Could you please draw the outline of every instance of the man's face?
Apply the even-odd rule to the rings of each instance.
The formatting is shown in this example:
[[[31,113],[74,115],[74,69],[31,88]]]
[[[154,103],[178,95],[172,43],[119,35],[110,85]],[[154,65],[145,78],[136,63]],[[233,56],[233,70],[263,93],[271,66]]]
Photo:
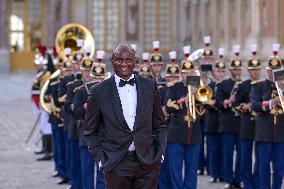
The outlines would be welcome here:
[[[215,76],[217,80],[223,80],[225,76],[225,72],[220,70],[215,70],[214,72],[214,76]]]
[[[80,63],[73,63],[72,66],[73,64],[73,69],[75,73],[80,71]]]
[[[236,80],[240,79],[241,73],[241,69],[230,69],[231,74],[233,79],[238,79]]]
[[[135,53],[132,48],[127,46],[128,45],[119,45],[114,51],[112,56],[110,60],[112,64],[114,72],[120,77],[124,79],[125,80],[129,79],[133,72],[135,65],[138,61],[139,60],[135,57]]]
[[[64,75],[66,76],[67,75],[71,75],[73,71],[69,69],[65,70],[64,71]]]
[[[269,80],[273,80],[273,71],[269,69],[267,69],[267,73],[268,77]]]
[[[175,76],[167,76],[166,78],[167,82],[170,82],[178,80],[179,77]]]
[[[163,66],[162,64],[154,64],[152,65],[151,66],[151,67],[153,74],[157,76],[158,75],[161,73]]]
[[[90,71],[88,70],[82,70],[82,74],[83,80],[89,82],[87,81],[91,81]]]
[[[258,80],[260,76],[260,69],[249,69],[248,71],[252,80]]]

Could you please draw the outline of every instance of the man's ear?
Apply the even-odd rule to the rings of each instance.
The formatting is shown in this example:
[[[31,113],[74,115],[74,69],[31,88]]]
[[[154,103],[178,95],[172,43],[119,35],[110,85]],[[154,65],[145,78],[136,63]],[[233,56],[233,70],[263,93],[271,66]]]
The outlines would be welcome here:
[[[111,55],[109,59],[111,63],[113,66],[113,57]]]

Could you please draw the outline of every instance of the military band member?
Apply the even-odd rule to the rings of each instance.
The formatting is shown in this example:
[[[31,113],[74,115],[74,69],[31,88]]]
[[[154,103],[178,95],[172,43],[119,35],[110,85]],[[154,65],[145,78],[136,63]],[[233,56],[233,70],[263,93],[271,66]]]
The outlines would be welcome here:
[[[208,163],[207,159],[208,159],[205,154],[205,142],[204,144],[205,134],[204,130],[205,128],[205,113],[206,111],[203,104],[201,103],[200,102],[198,109],[198,115],[199,113],[201,118],[200,121],[200,125],[202,136],[202,141],[200,149],[199,163],[198,170],[198,175],[203,175],[207,168],[207,175],[208,173]],[[213,57],[213,51],[211,47],[210,48],[211,38],[210,36],[206,36],[203,38],[204,46],[204,51],[201,62],[202,60],[201,70],[203,84],[206,85],[210,82],[209,79],[209,73],[211,77],[211,71],[207,70],[205,67],[203,68],[202,66],[208,66],[212,65],[214,60]]]
[[[144,52],[143,51],[142,56],[143,63],[140,64],[139,73],[138,71],[139,75],[140,75],[146,78],[150,78],[150,79],[154,78],[152,76],[151,68],[149,64],[149,58],[150,54],[148,52]]]
[[[225,188],[231,188],[240,186],[240,176],[239,172],[240,164],[240,153],[239,136],[240,117],[238,112],[234,111],[233,107],[235,102],[235,97],[236,91],[241,80],[242,63],[239,56],[240,46],[233,46],[235,57],[231,62],[230,67],[231,78],[224,80],[218,84],[216,94],[216,104],[221,113],[219,118],[220,122],[219,129],[222,135],[223,151],[224,173],[224,179],[227,184],[226,184]],[[233,161],[233,159],[235,148],[237,155],[236,161]],[[235,171],[233,171],[233,167],[235,167]],[[235,164],[235,166],[232,165]]]
[[[79,141],[78,142],[79,136],[79,132],[78,121],[75,120],[73,112],[74,107],[73,102],[74,97],[75,93],[74,91],[75,89],[83,84],[82,78],[82,74],[80,69],[81,61],[83,65],[84,64],[92,64],[91,60],[89,56],[84,57],[83,61],[82,58],[81,51],[78,51],[74,53],[72,61],[74,80],[67,83],[66,100],[65,98],[64,108],[68,122],[67,128],[70,150],[69,154],[70,156],[70,176],[71,186],[74,188],[78,189],[82,188],[81,185],[80,162]]]
[[[188,89],[186,85],[185,86],[186,77],[190,75],[197,75],[197,70],[196,70],[192,61],[186,59],[181,62],[181,74],[183,81],[177,82],[171,87],[167,91],[166,99],[167,103],[167,111],[170,115],[170,121],[168,125],[168,144],[167,149],[168,155],[169,167],[171,178],[172,189],[189,188],[197,188],[197,173],[200,149],[201,137],[201,130],[200,132],[198,117],[194,122],[188,114]],[[183,161],[185,164],[185,177],[183,180],[183,165]]]
[[[266,80],[259,82],[254,83],[252,87],[250,96],[251,104],[252,111],[256,112],[257,114],[255,121],[255,133],[256,151],[258,163],[259,170],[259,180],[258,189],[279,189],[281,188],[284,170],[284,126],[283,128],[284,122],[283,109],[282,109],[280,100],[275,83],[273,80],[273,70],[278,69],[283,67],[281,60],[277,54],[280,46],[279,44],[273,44],[273,55],[269,57],[268,64],[266,68],[268,77]],[[271,180],[270,163],[272,163],[272,170],[273,174],[272,179],[272,185]]]
[[[69,120],[66,111],[64,107],[65,99],[66,101],[67,83],[68,83],[73,81],[75,77],[73,73],[72,60],[72,58],[70,54],[71,53],[71,49],[69,48],[65,48],[64,51],[64,57],[65,55],[63,62],[62,77],[59,82],[57,91],[58,97],[58,101],[60,105],[61,111],[60,117],[63,122],[64,141],[65,147],[65,162],[66,174],[69,181],[69,184],[71,184],[70,160],[70,145],[68,135],[68,128]],[[64,184],[68,181],[65,180],[63,180],[56,183],[60,184]]]
[[[208,166],[211,177],[210,182],[214,183],[218,181],[223,181],[223,169],[222,162],[223,164],[222,157],[222,139],[221,135],[219,131],[219,113],[218,109],[216,105],[215,92],[216,94],[217,85],[223,81],[225,74],[226,64],[223,58],[224,56],[224,51],[223,47],[218,49],[219,59],[215,63],[213,70],[213,75],[214,79],[207,85],[212,89],[213,93],[213,98],[209,103],[205,105],[206,110],[205,117],[205,130],[207,141],[208,162]]]
[[[37,70],[37,73],[34,79],[33,80],[31,92],[31,98],[33,109],[35,110],[39,117],[39,119],[41,115],[40,98],[40,91],[43,84],[43,79],[45,79],[45,76],[46,68],[44,68],[43,58],[42,53],[43,46],[41,45],[39,45],[36,49],[36,53],[35,57],[34,64]],[[37,150],[33,153],[38,154],[42,154],[44,153],[43,149],[45,148],[42,146],[43,147],[39,150]],[[44,51],[45,53],[45,48]],[[42,144],[43,145],[43,141]]]
[[[153,79],[157,81],[158,87],[159,89],[164,86],[166,85],[165,77],[164,79],[161,74],[162,74],[164,66],[163,61],[162,55],[159,51],[160,45],[160,41],[153,41],[153,46],[154,52],[151,54],[150,59],[150,64],[152,72]]]
[[[52,127],[50,123],[49,122],[49,116],[47,112],[41,108],[40,113],[40,131],[42,135],[43,152],[44,152],[42,156],[36,159],[39,161],[46,160],[51,160],[52,158]],[[49,79],[51,75],[55,70],[51,57],[46,51],[46,47],[43,46],[41,52],[41,56],[40,60],[44,67],[44,74],[41,76],[40,81],[40,88],[42,89],[43,86],[45,82]]]
[[[36,48],[36,53],[34,63],[37,72],[35,78],[33,80],[31,92],[31,98],[33,105],[37,112],[38,110],[39,112],[39,104],[40,100],[39,99],[41,83],[40,80],[41,76],[45,75],[44,74],[44,65],[41,60],[41,46],[40,46]]]
[[[175,84],[178,80],[180,76],[180,70],[179,66],[176,62],[176,51],[170,51],[169,54],[171,62],[166,65],[166,79],[167,83],[166,87],[163,87],[160,93],[161,95],[161,99],[162,109],[164,113],[166,115],[166,119],[167,125],[169,122],[169,115],[166,110],[166,96],[167,90]],[[168,151],[166,147],[166,149],[163,162],[161,165],[159,179],[158,186],[159,184],[159,189],[166,189],[171,188],[171,179],[169,167]]]
[[[106,75],[106,65],[102,62],[104,54],[104,51],[97,51],[97,60],[98,62],[91,65],[86,65],[82,64],[82,71],[84,84],[76,89],[75,94],[74,101],[74,114],[76,119],[80,120],[80,128],[79,143],[80,149],[81,171],[81,181],[83,189],[94,189],[94,161],[92,156],[88,149],[87,145],[84,138],[84,130],[86,109],[87,101],[89,92],[92,87],[100,82],[105,79]],[[96,182],[96,189],[104,189],[105,187],[104,178],[102,169],[97,167]]]
[[[254,136],[254,130],[255,126],[254,117],[251,110],[251,106],[249,97],[251,89],[252,84],[259,82],[260,76],[260,72],[261,66],[260,61],[257,56],[257,44],[251,45],[252,57],[248,62],[248,71],[251,79],[246,80],[239,84],[235,99],[236,100],[235,104],[237,111],[240,111],[241,115],[240,131],[239,134],[241,149],[241,161],[240,172],[243,184],[245,189],[251,189],[256,188],[253,183],[254,181],[252,173],[252,164]],[[256,159],[258,158],[253,158]]]

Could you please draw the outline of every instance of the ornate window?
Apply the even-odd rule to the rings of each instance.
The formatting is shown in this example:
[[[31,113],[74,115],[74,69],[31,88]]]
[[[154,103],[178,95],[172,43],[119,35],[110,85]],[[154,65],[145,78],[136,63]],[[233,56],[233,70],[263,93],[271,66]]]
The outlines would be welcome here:
[[[112,49],[117,45],[119,37],[119,1],[107,0],[93,0],[92,21],[93,19],[93,33],[95,38],[96,44],[96,49],[101,49],[108,50]]]
[[[10,20],[10,41],[11,51],[22,51],[24,48],[24,31],[23,33],[24,28],[24,24],[22,19],[15,15],[11,15]]]
[[[145,0],[144,3],[144,37],[143,35],[144,41],[144,45],[147,50],[153,49],[152,48],[152,41],[156,40],[160,40],[161,42],[161,49],[164,50],[168,50],[172,48],[172,35],[173,25],[172,21],[173,16],[172,11],[172,0],[167,1],[161,0],[155,0],[157,1],[149,0]]]
[[[10,40],[9,38],[10,48],[12,52],[19,51],[26,51],[33,50],[39,43],[40,45],[43,36],[42,23],[43,14],[42,7],[42,0],[14,0],[9,2],[11,9],[9,20]]]

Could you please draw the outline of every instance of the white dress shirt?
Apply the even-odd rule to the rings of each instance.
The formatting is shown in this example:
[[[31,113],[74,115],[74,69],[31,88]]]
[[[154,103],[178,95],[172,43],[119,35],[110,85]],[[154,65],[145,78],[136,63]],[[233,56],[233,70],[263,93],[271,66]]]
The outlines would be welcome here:
[[[121,79],[120,77],[115,74],[114,73],[115,81],[116,85],[121,103],[123,112],[123,115],[127,123],[127,124],[131,131],[133,131],[133,129],[135,121],[137,104],[137,93],[136,84],[133,86],[129,84],[124,85],[126,86],[120,87],[119,88],[119,83]],[[133,141],[129,147],[129,151],[133,151],[136,149],[135,148]],[[128,81],[133,78],[134,78],[134,74],[132,74],[132,75],[128,80]]]

